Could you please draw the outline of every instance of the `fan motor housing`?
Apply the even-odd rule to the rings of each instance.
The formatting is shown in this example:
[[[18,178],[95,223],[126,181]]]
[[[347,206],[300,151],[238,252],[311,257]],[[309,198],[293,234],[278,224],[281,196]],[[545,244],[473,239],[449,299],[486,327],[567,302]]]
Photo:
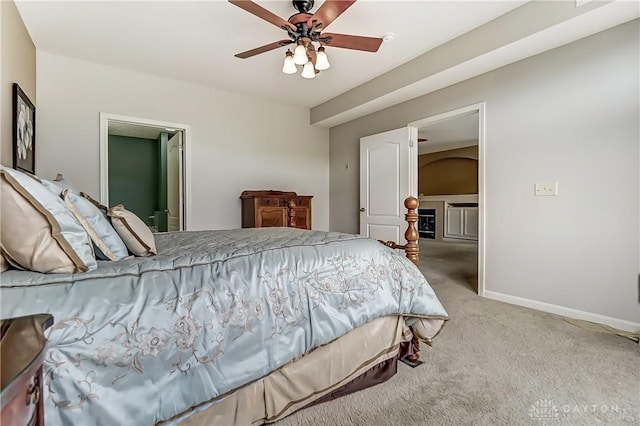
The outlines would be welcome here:
[[[307,13],[313,8],[314,4],[314,0],[292,0],[292,3],[295,9],[299,11],[301,13]]]

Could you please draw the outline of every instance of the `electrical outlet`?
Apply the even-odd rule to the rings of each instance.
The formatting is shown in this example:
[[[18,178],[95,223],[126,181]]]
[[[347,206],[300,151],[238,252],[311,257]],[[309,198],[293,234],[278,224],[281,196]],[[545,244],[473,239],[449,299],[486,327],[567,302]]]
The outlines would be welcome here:
[[[557,181],[552,183],[535,183],[534,190],[534,194],[537,196],[556,196],[558,193],[558,185]]]

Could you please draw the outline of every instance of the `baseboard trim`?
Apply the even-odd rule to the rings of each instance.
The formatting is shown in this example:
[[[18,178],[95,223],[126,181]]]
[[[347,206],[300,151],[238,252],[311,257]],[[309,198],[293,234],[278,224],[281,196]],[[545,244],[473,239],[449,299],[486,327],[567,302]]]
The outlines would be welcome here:
[[[484,290],[484,297],[516,305],[530,308],[571,318],[589,321],[600,324],[604,324],[617,329],[627,331],[636,332],[640,330],[640,323],[633,322],[589,312],[533,300],[492,291]]]

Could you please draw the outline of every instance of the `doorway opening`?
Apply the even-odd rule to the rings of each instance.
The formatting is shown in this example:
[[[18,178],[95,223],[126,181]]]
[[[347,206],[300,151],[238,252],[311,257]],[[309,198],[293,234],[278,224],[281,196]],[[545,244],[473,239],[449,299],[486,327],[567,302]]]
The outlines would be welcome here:
[[[182,124],[100,113],[100,198],[102,203],[109,206],[120,204],[137,215],[154,232],[168,232],[186,230],[190,223],[189,171],[187,149],[190,132],[189,126]]]
[[[451,272],[462,274],[472,290],[483,297],[484,293],[485,202],[484,193],[484,136],[485,104],[480,103],[413,122],[409,126],[417,129],[418,153],[418,177],[419,219],[420,249],[431,256],[454,260],[457,264]]]

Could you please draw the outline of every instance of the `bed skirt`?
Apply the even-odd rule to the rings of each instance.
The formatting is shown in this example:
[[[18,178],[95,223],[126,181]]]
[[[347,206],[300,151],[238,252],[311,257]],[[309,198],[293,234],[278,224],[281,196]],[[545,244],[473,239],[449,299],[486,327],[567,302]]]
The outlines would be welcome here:
[[[219,424],[232,425],[258,425],[275,422],[305,407],[330,400],[388,380],[396,373],[398,356],[405,356],[412,336],[402,316],[391,316],[377,319],[352,331],[330,343],[320,347],[250,384],[192,409],[161,424],[187,426]]]

